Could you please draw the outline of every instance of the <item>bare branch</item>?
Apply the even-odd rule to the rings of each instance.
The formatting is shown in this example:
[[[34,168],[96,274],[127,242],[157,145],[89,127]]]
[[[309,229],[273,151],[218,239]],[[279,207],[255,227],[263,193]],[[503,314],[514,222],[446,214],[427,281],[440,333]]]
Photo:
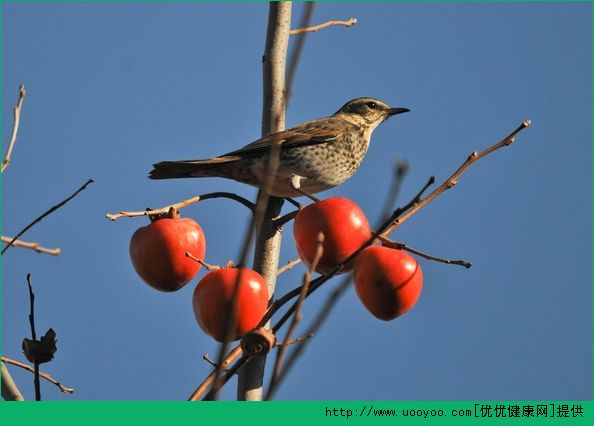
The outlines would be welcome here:
[[[288,262],[287,264],[277,270],[277,277],[283,273],[294,268],[294,267],[302,262],[300,258],[298,258]]]
[[[287,223],[295,218],[299,212],[299,210],[295,210],[293,211],[288,213],[273,220],[276,227],[280,229],[281,228]]]
[[[459,260],[452,260],[438,257],[422,252],[407,245],[403,243],[397,242],[383,236],[379,238],[381,240],[383,246],[406,251],[415,254],[428,260],[436,261],[442,263],[448,264],[459,265],[464,267],[468,269],[473,265],[471,263],[461,259]]]
[[[217,366],[215,362],[211,360],[207,353],[203,354],[202,359],[212,366],[216,368]]]
[[[123,217],[153,216],[166,214],[172,208],[179,210],[204,200],[218,198],[226,198],[234,200],[245,206],[253,212],[255,209],[255,204],[237,194],[226,192],[214,192],[196,196],[180,202],[156,209],[153,209],[141,211],[122,211],[116,214],[110,213],[106,213],[106,218],[113,221]]]
[[[328,21],[324,23],[315,26],[303,28],[294,29],[290,31],[290,35],[297,35],[309,32],[315,32],[319,30],[334,26],[343,26],[350,27],[357,24],[357,19],[352,17],[345,21],[335,20]]]
[[[382,234],[387,236],[439,195],[452,187],[457,183],[458,179],[466,169],[476,161],[503,147],[507,146],[513,143],[517,134],[531,124],[531,120],[524,120],[518,127],[501,141],[480,152],[473,152],[466,160],[452,175],[430,194],[418,202],[409,210],[400,217],[394,220],[393,224],[388,227]]]
[[[24,99],[26,95],[26,91],[24,85],[21,84],[19,88],[19,97],[13,111],[14,117],[13,127],[9,143],[5,157],[2,162],[0,168],[2,174],[6,169],[10,163],[12,151],[14,147],[17,137],[20,121],[20,116]]]
[[[208,263],[203,260],[198,258],[188,251],[186,251],[184,256],[188,257],[203,266],[206,270],[211,271],[222,269],[222,267],[217,265],[213,265]]]
[[[214,381],[216,377],[217,369],[210,373],[196,389],[188,399],[190,401],[195,401],[200,400]],[[227,367],[227,366],[234,361],[242,354],[241,348],[239,345],[234,348],[231,351],[225,358],[222,364],[218,364],[223,369]]]
[[[287,340],[283,342],[277,343],[273,346],[278,347],[279,347],[283,345],[291,345],[304,342],[314,336],[314,332],[311,332],[307,334],[299,337]]]
[[[70,394],[74,393],[74,388],[64,386],[60,382],[56,380],[48,374],[43,372],[39,371],[39,376],[44,379],[55,385],[59,388],[62,393]],[[33,373],[35,372],[34,367],[28,365],[20,362],[16,360],[2,356],[1,361],[8,364],[14,365],[21,368]]]
[[[43,253],[52,255],[57,256],[61,254],[61,248],[47,248],[42,246],[37,242],[28,242],[20,240],[15,240],[12,244],[13,246],[31,249],[39,253]],[[1,236],[1,241],[6,244],[12,241],[13,237],[4,236]]]
[[[384,205],[382,209],[381,217],[382,219],[389,215],[394,208],[394,206],[399,195],[403,180],[407,173],[410,167],[408,162],[397,159],[393,165],[393,179],[391,179],[391,184],[386,197]]]
[[[32,288],[31,275],[29,272],[26,277],[28,286],[29,293],[30,309],[29,319],[31,331],[32,339],[34,342],[36,339],[36,335],[34,313],[34,302],[35,298],[34,293]],[[40,380],[39,363],[36,358],[34,365],[34,378],[35,398],[36,402],[41,400]]]
[[[20,237],[28,230],[36,224],[55,211],[67,203],[76,196],[82,191],[90,184],[94,182],[91,178],[86,183],[81,186],[75,193],[66,199],[50,208],[44,213],[38,217],[17,234],[1,251],[2,256],[8,248],[12,246],[15,241]]]

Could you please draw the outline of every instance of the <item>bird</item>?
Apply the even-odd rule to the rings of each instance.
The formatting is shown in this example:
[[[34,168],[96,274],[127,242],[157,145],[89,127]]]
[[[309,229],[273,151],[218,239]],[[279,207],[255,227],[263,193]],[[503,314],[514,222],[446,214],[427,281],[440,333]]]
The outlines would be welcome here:
[[[269,188],[269,195],[285,198],[317,193],[340,185],[352,176],[359,168],[368,150],[372,133],[383,122],[392,116],[410,111],[408,108],[394,108],[377,99],[366,97],[349,100],[333,115],[301,123],[289,129],[269,134],[239,149],[217,157],[206,159],[171,161],[164,161],[154,164],[149,174],[149,179],[165,179],[215,177],[230,179],[262,189],[272,148],[277,144],[279,159],[278,168]]]

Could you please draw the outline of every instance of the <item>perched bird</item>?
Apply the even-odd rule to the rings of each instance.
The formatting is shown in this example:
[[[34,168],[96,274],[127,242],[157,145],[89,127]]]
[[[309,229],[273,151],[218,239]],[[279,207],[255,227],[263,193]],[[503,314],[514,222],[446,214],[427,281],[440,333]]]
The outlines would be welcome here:
[[[362,163],[368,149],[372,132],[384,121],[391,116],[410,111],[406,108],[392,108],[379,100],[371,98],[357,98],[346,103],[332,116],[308,121],[286,130],[270,134],[237,150],[215,158],[179,161],[165,161],[154,164],[154,168],[148,176],[152,179],[161,179],[203,177],[219,177],[231,179],[260,188],[264,180],[272,147],[276,143],[280,149],[278,168],[269,194],[280,197],[293,197],[306,193],[313,194],[340,185],[354,174]],[[301,190],[296,190],[296,183],[300,186]]]

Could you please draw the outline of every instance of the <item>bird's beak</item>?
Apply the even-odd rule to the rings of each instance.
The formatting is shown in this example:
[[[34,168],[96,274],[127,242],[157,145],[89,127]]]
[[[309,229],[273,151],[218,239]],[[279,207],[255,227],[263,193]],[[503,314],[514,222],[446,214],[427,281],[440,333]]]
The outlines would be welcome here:
[[[403,113],[405,113],[411,111],[407,108],[391,108],[386,112],[388,113],[388,117],[391,116]]]

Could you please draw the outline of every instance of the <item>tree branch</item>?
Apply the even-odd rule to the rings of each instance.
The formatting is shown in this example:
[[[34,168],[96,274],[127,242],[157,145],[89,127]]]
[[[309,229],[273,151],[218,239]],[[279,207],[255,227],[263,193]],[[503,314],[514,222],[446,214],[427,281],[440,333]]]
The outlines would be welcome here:
[[[192,401],[196,401],[201,399],[208,389],[214,382],[216,378],[217,374],[217,368],[216,367],[203,381],[196,389],[187,400]],[[231,351],[225,358],[221,364],[217,364],[217,367],[220,366],[223,370],[231,363],[237,359],[242,353],[241,347],[239,345],[234,348]]]
[[[34,312],[34,303],[35,297],[33,292],[31,279],[31,275],[29,272],[26,277],[27,281],[29,294],[30,308],[29,320],[32,338],[33,341],[37,340],[36,337],[35,323]],[[40,380],[39,363],[36,358],[34,365],[34,378],[35,398],[36,402],[41,400]]]
[[[141,211],[121,211],[115,214],[111,213],[106,213],[106,218],[113,221],[123,217],[129,217],[150,216],[166,214],[171,208],[178,210],[194,204],[204,200],[218,198],[226,198],[234,200],[240,203],[252,211],[253,214],[255,207],[254,203],[236,194],[228,192],[214,192],[196,196],[180,202],[156,209],[153,209]]]
[[[302,262],[300,258],[298,258],[289,262],[282,267],[280,267],[277,271],[277,276],[278,276],[287,271],[292,269],[294,267]]]
[[[0,168],[0,172],[3,173],[6,169],[10,163],[12,151],[14,147],[17,137],[20,121],[20,116],[24,99],[26,95],[26,91],[24,85],[21,84],[19,88],[19,97],[13,111],[14,117],[13,127],[9,143],[5,157],[2,162]]]
[[[507,146],[513,143],[517,134],[524,129],[531,125],[531,120],[524,120],[515,130],[499,142],[480,152],[473,152],[459,168],[445,181],[442,184],[426,197],[418,202],[415,206],[394,221],[393,224],[386,229],[383,235],[387,236],[401,225],[407,220],[427,205],[431,201],[456,184],[460,175],[476,161],[503,147]]]
[[[382,242],[382,246],[393,248],[399,250],[404,250],[424,258],[428,260],[436,261],[441,263],[457,265],[462,266],[468,269],[472,266],[472,264],[462,259],[458,260],[454,260],[433,256],[413,248],[405,244],[400,242],[395,241],[383,236],[379,238]]]
[[[13,245],[16,240],[20,237],[28,230],[36,224],[55,211],[67,203],[76,196],[82,191],[90,184],[94,182],[91,178],[86,183],[81,186],[75,193],[66,199],[50,208],[44,213],[38,217],[17,234],[2,250],[1,253],[3,255],[7,249]]]
[[[61,248],[47,248],[42,246],[37,242],[28,242],[20,240],[15,240],[12,244],[13,246],[31,249],[39,253],[43,253],[52,255],[57,256],[61,254]],[[8,243],[12,241],[14,237],[8,237],[3,235],[0,240],[4,243]]]
[[[39,371],[39,376],[44,379],[55,385],[59,388],[62,393],[70,394],[74,393],[74,388],[64,386],[60,382],[56,380],[48,374],[43,372]],[[28,365],[20,362],[16,360],[2,356],[1,361],[5,363],[14,365],[21,368],[34,373],[35,372],[34,367]]]
[[[294,29],[290,31],[290,35],[297,35],[309,32],[313,32],[333,26],[343,26],[350,27],[357,24],[357,19],[352,17],[345,21],[335,20],[328,21],[324,23],[314,26],[303,28]]]

